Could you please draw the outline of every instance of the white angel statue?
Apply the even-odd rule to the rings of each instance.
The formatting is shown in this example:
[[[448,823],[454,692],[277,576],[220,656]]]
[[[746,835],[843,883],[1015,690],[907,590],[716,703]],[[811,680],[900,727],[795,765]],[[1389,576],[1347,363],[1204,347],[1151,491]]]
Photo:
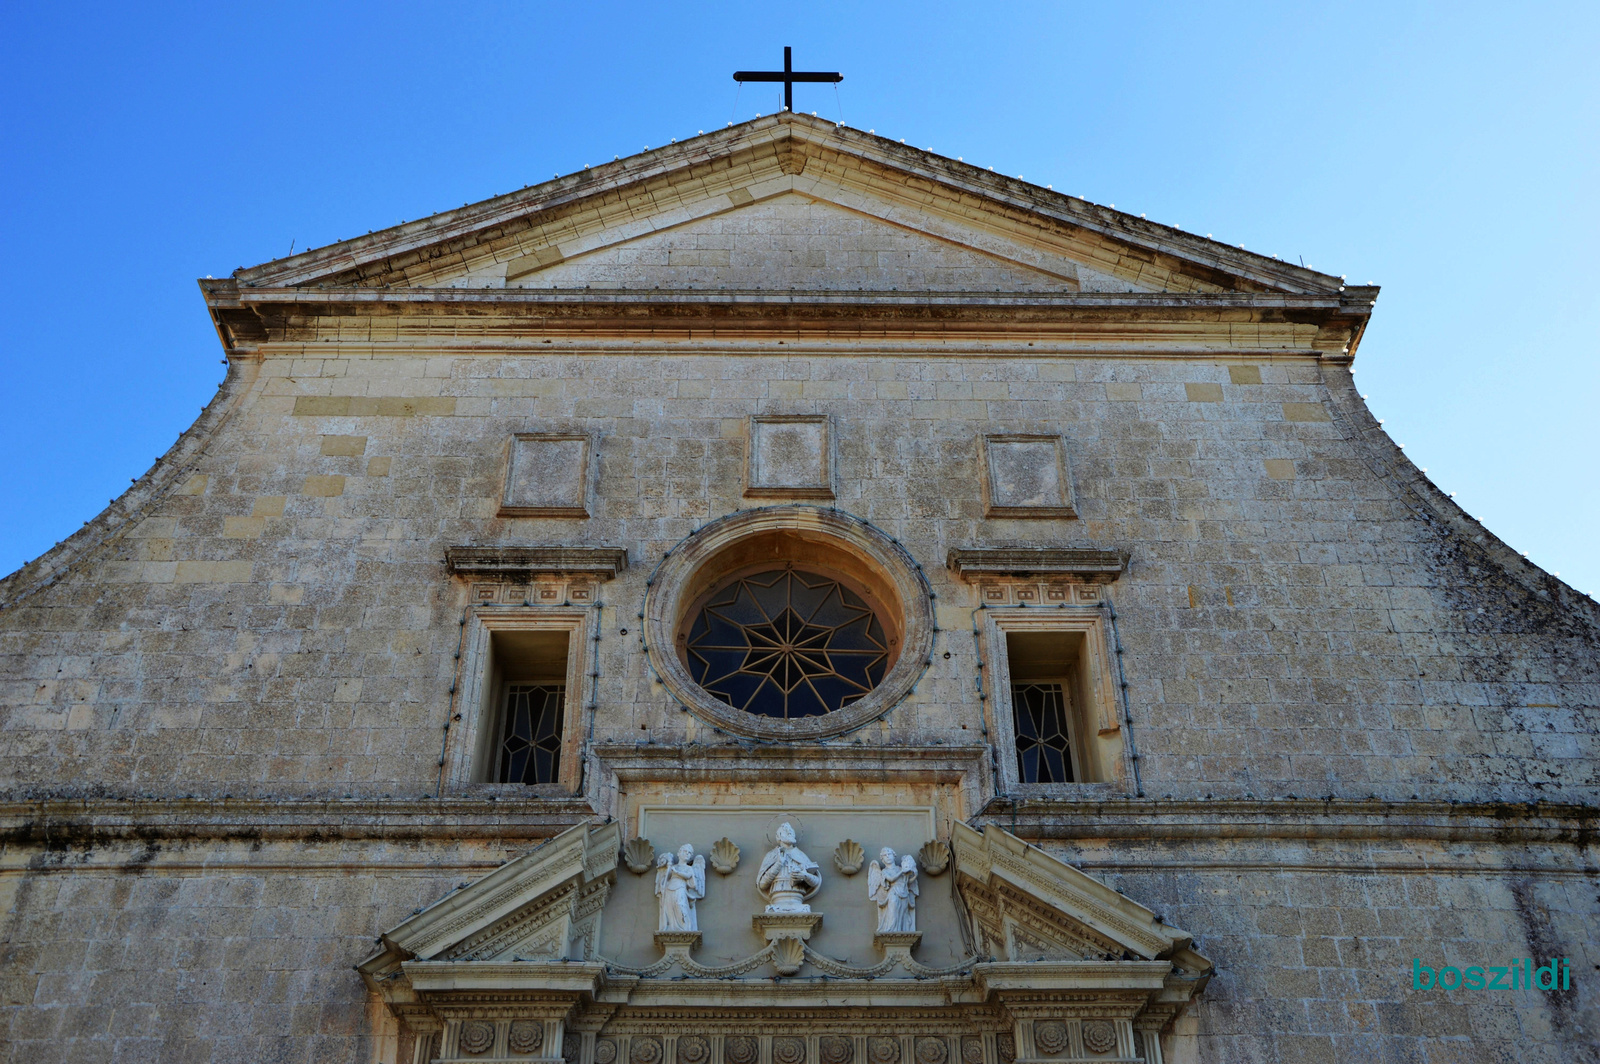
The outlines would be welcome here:
[[[670,851],[658,855],[655,885],[655,893],[659,900],[659,932],[687,931],[698,931],[696,902],[705,896],[705,859],[703,855],[695,855],[692,844],[686,843],[677,850],[676,858]]]
[[[897,861],[895,851],[885,846],[869,867],[868,881],[869,895],[878,907],[877,932],[882,933],[915,932],[915,907],[918,894],[917,869],[914,857],[908,853]]]

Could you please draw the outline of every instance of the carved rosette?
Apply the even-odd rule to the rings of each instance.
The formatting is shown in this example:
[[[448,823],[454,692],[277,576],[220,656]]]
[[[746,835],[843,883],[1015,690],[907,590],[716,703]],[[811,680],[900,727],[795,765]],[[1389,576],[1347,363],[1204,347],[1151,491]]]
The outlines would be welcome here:
[[[725,1064],[755,1064],[759,1056],[759,1044],[756,1038],[748,1036],[731,1036],[724,1041],[724,1058]]]
[[[1068,1045],[1068,1034],[1065,1024],[1059,1021],[1048,1021],[1037,1024],[1034,1034],[1036,1045],[1040,1052],[1046,1055],[1057,1055],[1065,1051]]]
[[[1009,1032],[1002,1032],[996,1036],[996,1049],[1002,1064],[1014,1064],[1016,1057],[1016,1047],[1014,1035]]]
[[[819,1053],[821,1064],[851,1064],[854,1053],[854,1047],[853,1040],[847,1037],[836,1035],[825,1035],[819,1041]]]
[[[1116,1046],[1116,1032],[1112,1023],[1102,1020],[1096,1020],[1085,1023],[1082,1028],[1082,1033],[1085,1049],[1091,1053],[1102,1054],[1111,1052]]]
[[[919,1037],[915,1043],[914,1051],[917,1064],[944,1064],[948,1055],[948,1048],[944,1039],[937,1037]]]
[[[613,1064],[617,1056],[617,1043],[611,1039],[598,1039],[595,1044],[594,1057],[596,1064]]]
[[[510,1025],[508,1043],[510,1052],[521,1055],[533,1055],[543,1046],[543,1023],[531,1021],[515,1021]]]
[[[983,1064],[984,1054],[982,1038],[973,1036],[968,1036],[962,1039],[961,1048],[961,1053],[963,1064]]]
[[[637,1036],[632,1039],[630,1049],[630,1064],[658,1064],[662,1058],[662,1044],[658,1038],[651,1036]]]
[[[772,1044],[772,1054],[773,1064],[804,1064],[806,1057],[806,1044],[803,1038],[787,1036],[774,1037]]]
[[[677,1044],[677,1057],[679,1064],[703,1064],[710,1057],[710,1045],[707,1039],[700,1035],[686,1035],[679,1038]]]
[[[577,1064],[581,1057],[581,1035],[568,1031],[563,1039],[562,1056],[563,1064]]]
[[[885,1036],[877,1036],[868,1039],[867,1046],[867,1053],[870,1064],[898,1064],[901,1055],[900,1044],[897,1038]]]
[[[458,1041],[458,1047],[464,1053],[475,1056],[484,1054],[493,1048],[495,1037],[495,1028],[490,1022],[474,1020],[462,1024]]]

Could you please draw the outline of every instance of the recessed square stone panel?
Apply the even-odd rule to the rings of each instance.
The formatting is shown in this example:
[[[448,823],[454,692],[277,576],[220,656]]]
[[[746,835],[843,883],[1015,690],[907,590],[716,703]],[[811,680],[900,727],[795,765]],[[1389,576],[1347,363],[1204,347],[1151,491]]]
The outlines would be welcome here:
[[[586,517],[591,445],[590,437],[585,434],[557,433],[524,433],[513,436],[503,498],[499,512],[500,516],[557,516]]]
[[[1068,460],[1060,435],[1006,435],[984,436],[986,512],[987,517],[1076,517]]]
[[[750,419],[746,497],[833,498],[831,436],[828,419],[821,415],[756,415]]]

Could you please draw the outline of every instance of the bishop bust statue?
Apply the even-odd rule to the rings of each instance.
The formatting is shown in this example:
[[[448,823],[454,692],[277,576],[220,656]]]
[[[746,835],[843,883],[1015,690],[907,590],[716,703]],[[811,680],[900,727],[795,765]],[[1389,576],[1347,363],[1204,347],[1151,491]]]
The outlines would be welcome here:
[[[757,887],[768,898],[767,913],[808,913],[812,910],[804,901],[815,893],[820,885],[820,867],[796,846],[797,838],[793,826],[786,822],[780,825],[776,833],[777,845],[765,855],[757,873]]]
[[[695,855],[691,844],[683,844],[675,856],[670,851],[658,855],[655,885],[655,893],[659,900],[659,932],[698,931],[696,902],[705,896],[705,857]]]
[[[916,900],[919,893],[916,864],[912,855],[908,854],[897,860],[894,850],[885,846],[880,852],[879,859],[872,862],[869,868],[868,885],[869,895],[878,908],[877,932],[882,933],[915,932],[915,910]]]

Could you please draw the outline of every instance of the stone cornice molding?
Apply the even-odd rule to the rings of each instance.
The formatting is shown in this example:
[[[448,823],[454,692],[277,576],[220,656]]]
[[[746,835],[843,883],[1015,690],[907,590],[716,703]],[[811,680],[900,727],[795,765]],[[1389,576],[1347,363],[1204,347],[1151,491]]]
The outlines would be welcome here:
[[[1069,335],[1075,342],[1166,344],[1213,351],[1261,347],[1346,360],[1371,313],[1371,289],[1355,289],[1332,295],[1277,293],[1123,293],[839,292],[699,290],[403,289],[342,288],[240,289],[227,281],[207,281],[207,298],[226,348],[317,338],[318,320],[399,316],[392,348],[413,335],[437,343],[431,317],[474,317],[474,332],[483,342],[515,338],[593,335],[609,339],[696,340],[772,337],[876,341],[895,337],[977,341],[1023,334],[1042,342]]]
[[[614,815],[619,811],[611,806],[619,783],[658,782],[848,782],[864,780],[891,780],[898,784],[957,784],[968,812],[976,809],[991,788],[991,754],[987,745],[873,746],[836,743],[779,744],[750,741],[723,745],[600,743],[590,748],[594,769],[588,791],[598,810]]]
[[[1016,576],[1035,577],[1063,576],[1091,582],[1109,583],[1117,579],[1126,569],[1129,559],[1127,554],[1112,550],[1084,548],[1028,547],[999,547],[995,548],[954,548],[947,555],[947,567],[962,580]]]
[[[602,547],[576,547],[537,545],[459,545],[445,548],[445,561],[450,573],[460,576],[500,579],[528,579],[538,575],[588,576],[600,580],[610,580],[628,567],[627,553],[624,548]]]
[[[0,835],[14,844],[73,844],[144,838],[403,839],[496,839],[517,842],[547,838],[596,816],[588,801],[572,798],[531,798],[508,795],[409,799],[361,798],[125,796],[86,797],[40,794],[0,801]],[[1600,806],[1575,803],[1462,802],[1337,799],[1146,799],[1098,798],[1079,801],[1055,798],[994,800],[969,821],[975,825],[1015,826],[1024,837],[1058,840],[1083,839],[1186,840],[1232,839],[1428,840],[1513,845],[1544,843],[1590,846],[1600,843]],[[798,775],[831,770],[845,776],[877,767],[899,779],[950,782],[988,755],[985,747],[877,747],[818,744],[791,747],[733,743],[721,746],[600,744],[592,751],[633,780],[693,780],[698,772],[721,775],[756,757],[762,763],[750,773],[767,779],[772,771]]]

